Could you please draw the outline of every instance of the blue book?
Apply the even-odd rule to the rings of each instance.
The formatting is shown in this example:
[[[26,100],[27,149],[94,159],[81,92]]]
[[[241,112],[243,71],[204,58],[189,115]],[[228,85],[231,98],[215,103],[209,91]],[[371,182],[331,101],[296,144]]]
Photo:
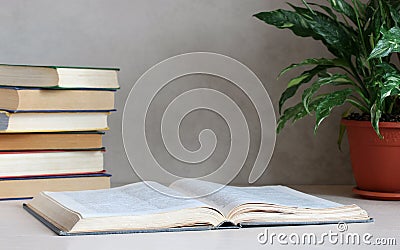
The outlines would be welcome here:
[[[67,192],[42,192],[24,206],[27,211],[44,224],[59,235],[105,234],[124,233],[165,232],[188,230],[212,230],[230,228],[238,228],[262,226],[325,224],[342,222],[353,223],[368,222],[372,221],[367,212],[356,205],[343,205],[316,197],[282,186],[246,187],[223,186],[219,184],[190,179],[184,179],[176,182],[167,187],[155,182],[141,182],[104,190],[98,190]],[[205,192],[210,194],[204,196]]]

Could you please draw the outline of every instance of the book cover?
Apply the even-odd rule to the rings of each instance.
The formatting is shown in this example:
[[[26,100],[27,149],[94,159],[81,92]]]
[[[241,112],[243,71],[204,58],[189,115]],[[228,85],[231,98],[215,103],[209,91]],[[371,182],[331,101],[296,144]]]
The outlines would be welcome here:
[[[97,150],[93,149],[85,150],[53,150],[19,151],[5,151],[0,152],[0,177],[23,176],[28,176],[45,175],[50,174],[55,175],[72,173],[93,172],[104,170],[104,148]]]
[[[119,68],[111,67],[96,67],[78,66],[73,66],[49,65],[40,65],[16,64],[0,64],[0,66],[8,66],[33,67],[40,67],[57,69],[58,68],[63,68],[82,69],[90,69],[103,70],[107,70],[120,71],[120,69]]]
[[[102,139],[104,132],[92,131],[84,132],[78,131],[80,132],[60,132],[46,133],[42,132],[32,133],[0,133],[0,151],[25,151],[48,150],[88,150],[86,149],[94,150],[103,148]]]
[[[207,226],[187,227],[167,228],[159,229],[137,230],[123,230],[86,232],[72,233],[61,229],[56,226],[50,222],[31,208],[24,202],[23,208],[30,214],[39,221],[56,234],[60,236],[71,236],[94,235],[121,234],[129,234],[152,233],[171,232],[194,231],[203,231],[237,229],[242,229],[255,227],[278,226],[296,226],[317,225],[334,224],[339,222],[337,221],[312,222],[302,223],[267,223],[269,224],[264,223],[260,224],[252,223],[240,225],[235,225],[231,223],[227,222],[220,225],[216,227]],[[364,220],[340,221],[346,223],[370,223],[374,221],[372,217],[369,219]]]
[[[0,201],[22,199],[30,199],[42,191],[46,190],[53,191],[69,191],[88,190],[105,189],[110,188],[110,177],[112,176],[104,171],[94,172],[72,174],[52,175],[30,176],[0,178]]]
[[[89,151],[98,151],[105,152],[106,150],[105,146],[100,148],[96,148],[82,149],[60,149],[42,150],[21,150],[17,151],[13,150],[0,150],[0,155],[9,154],[26,154],[45,153],[49,153],[66,152],[70,152]]]
[[[74,112],[70,111],[64,112],[22,112],[12,113],[4,111],[0,111],[0,132],[11,133],[41,132],[79,131],[91,131],[98,130],[103,131],[108,130],[107,118],[110,113],[108,112]]]
[[[71,66],[50,66],[28,65],[22,65],[0,64],[0,85],[7,86],[30,87],[46,88],[51,89],[66,88],[64,89],[75,88],[114,89],[119,89],[117,73],[120,69],[114,68],[75,67]]]
[[[54,174],[36,175],[16,176],[4,177],[0,177],[0,181],[20,180],[37,179],[45,179],[66,178],[70,178],[91,177],[111,177],[112,175],[108,173],[107,174],[105,169],[101,171],[95,172],[89,172],[65,174]]]
[[[59,235],[75,235],[121,233],[165,232],[192,230],[215,230],[229,228],[240,228],[264,226],[337,224],[338,222],[355,223],[373,222],[366,211],[354,204],[350,205],[344,205],[300,192],[284,186],[239,187],[231,186],[225,186],[217,191],[208,195],[199,197],[197,192],[212,190],[222,185],[214,183],[196,180],[179,180],[168,187],[156,182],[140,182],[110,189],[70,192],[41,192],[34,199],[24,206],[27,211]]]
[[[107,113],[114,112],[118,111],[116,109],[100,110],[16,110],[0,109],[0,112],[5,112],[13,114],[18,113]]]

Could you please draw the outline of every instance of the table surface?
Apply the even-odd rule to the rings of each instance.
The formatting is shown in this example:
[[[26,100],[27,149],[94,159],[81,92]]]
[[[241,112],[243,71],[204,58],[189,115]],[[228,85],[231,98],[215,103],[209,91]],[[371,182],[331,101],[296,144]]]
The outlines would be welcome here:
[[[351,193],[351,186],[337,185],[302,185],[292,187],[298,190],[337,202],[344,204],[356,204],[363,208],[376,220],[372,223],[348,224],[345,232],[339,233],[337,225],[288,226],[280,227],[235,229],[208,231],[186,232],[146,233],[142,234],[112,235],[80,236],[65,237],[56,235],[46,227],[22,209],[22,201],[0,201],[0,249],[175,249],[260,249],[306,249],[313,248],[336,249],[340,248],[351,249],[376,249],[376,245],[367,245],[363,242],[355,246],[349,236],[350,245],[335,242],[337,238],[332,238],[334,243],[330,243],[328,238],[322,235],[330,232],[341,234],[346,237],[351,234],[357,234],[363,237],[369,233],[372,238],[366,239],[373,243],[378,239],[382,243],[392,244],[392,245],[380,246],[379,249],[400,249],[400,201],[379,201],[363,199]],[[293,244],[283,245],[275,238],[263,245],[258,242],[259,233],[266,233],[270,236],[274,234],[282,234],[287,236],[286,241],[294,234],[302,238],[307,234],[314,234],[320,240],[324,239],[324,243],[320,245]],[[396,245],[388,242],[394,237]]]

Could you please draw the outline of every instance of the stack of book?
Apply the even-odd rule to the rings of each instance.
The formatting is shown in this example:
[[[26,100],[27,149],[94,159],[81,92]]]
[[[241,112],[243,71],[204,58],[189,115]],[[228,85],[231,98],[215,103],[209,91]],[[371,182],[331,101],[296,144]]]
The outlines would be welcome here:
[[[115,91],[119,88],[117,73],[117,69],[41,66],[0,65],[0,199],[15,199],[32,197],[42,191],[67,191],[110,188],[110,175],[104,170],[103,155],[105,150],[102,144],[103,131],[108,130],[107,118],[111,111],[115,111],[114,106],[114,99]]]

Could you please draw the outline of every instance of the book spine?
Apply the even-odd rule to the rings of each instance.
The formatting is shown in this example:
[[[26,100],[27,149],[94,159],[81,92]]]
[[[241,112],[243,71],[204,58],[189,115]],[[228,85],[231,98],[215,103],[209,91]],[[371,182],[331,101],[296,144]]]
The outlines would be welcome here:
[[[9,117],[8,113],[2,112],[0,112],[0,131],[6,131],[8,127],[9,121]]]

